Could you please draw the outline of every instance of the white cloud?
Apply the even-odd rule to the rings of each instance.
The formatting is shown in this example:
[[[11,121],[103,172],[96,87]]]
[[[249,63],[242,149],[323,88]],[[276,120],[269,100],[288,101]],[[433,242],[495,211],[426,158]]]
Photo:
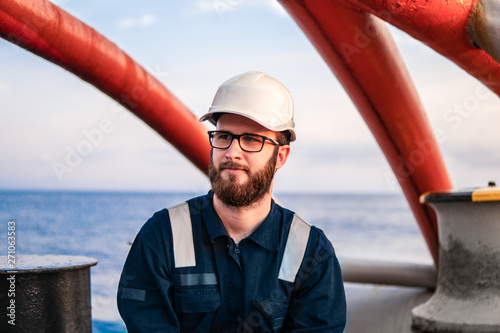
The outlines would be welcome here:
[[[154,15],[150,14],[145,14],[141,16],[140,20],[140,24],[145,27],[146,27],[150,26],[154,24],[156,19],[155,19]]]

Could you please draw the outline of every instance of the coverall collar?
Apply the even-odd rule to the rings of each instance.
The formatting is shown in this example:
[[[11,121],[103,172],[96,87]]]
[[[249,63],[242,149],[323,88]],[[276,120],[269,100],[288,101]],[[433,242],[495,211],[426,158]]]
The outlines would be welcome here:
[[[244,240],[250,240],[264,248],[271,251],[277,250],[279,242],[279,225],[281,221],[275,219],[276,211],[276,203],[272,199],[270,212],[268,215],[258,228],[249,236]],[[220,218],[215,211],[213,204],[213,192],[211,191],[207,194],[206,199],[208,204],[204,214],[204,219],[211,241],[214,242],[217,237],[224,236],[230,238]]]

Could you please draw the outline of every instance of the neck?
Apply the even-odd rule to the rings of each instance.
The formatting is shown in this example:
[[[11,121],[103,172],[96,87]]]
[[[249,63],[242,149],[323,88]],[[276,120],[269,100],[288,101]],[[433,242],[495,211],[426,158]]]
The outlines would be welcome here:
[[[267,193],[262,199],[246,207],[239,207],[229,206],[225,204],[214,194],[213,201],[215,210],[221,219],[230,237],[238,244],[243,239],[251,235],[260,225],[265,219],[269,213],[271,208],[271,201],[272,197],[270,193]]]

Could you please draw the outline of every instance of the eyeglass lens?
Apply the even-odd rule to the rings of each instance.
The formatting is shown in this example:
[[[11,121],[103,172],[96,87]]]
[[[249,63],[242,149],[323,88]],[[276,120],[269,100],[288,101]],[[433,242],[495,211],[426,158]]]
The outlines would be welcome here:
[[[229,133],[223,132],[214,132],[212,135],[212,146],[215,148],[224,149],[229,148],[235,137],[238,141],[241,149],[247,151],[252,152],[256,152],[261,150],[263,146],[264,142],[263,138],[257,135],[245,134],[240,136]]]

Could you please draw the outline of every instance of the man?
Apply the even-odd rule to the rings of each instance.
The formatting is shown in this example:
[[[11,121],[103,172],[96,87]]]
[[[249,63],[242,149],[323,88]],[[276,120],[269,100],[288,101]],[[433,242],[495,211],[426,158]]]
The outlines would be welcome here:
[[[123,269],[118,291],[118,308],[130,332],[343,332],[346,319],[345,297],[340,268],[332,246],[322,231],[306,223],[292,212],[279,206],[272,200],[272,187],[275,172],[285,164],[290,152],[290,142],[295,140],[292,98],[284,86],[276,80],[261,72],[248,72],[226,81],[219,87],[210,110],[199,121],[210,120],[217,129],[208,133],[212,148],[209,171],[212,189],[207,195],[192,199],[186,203],[157,212],[143,227],[135,239]]]

